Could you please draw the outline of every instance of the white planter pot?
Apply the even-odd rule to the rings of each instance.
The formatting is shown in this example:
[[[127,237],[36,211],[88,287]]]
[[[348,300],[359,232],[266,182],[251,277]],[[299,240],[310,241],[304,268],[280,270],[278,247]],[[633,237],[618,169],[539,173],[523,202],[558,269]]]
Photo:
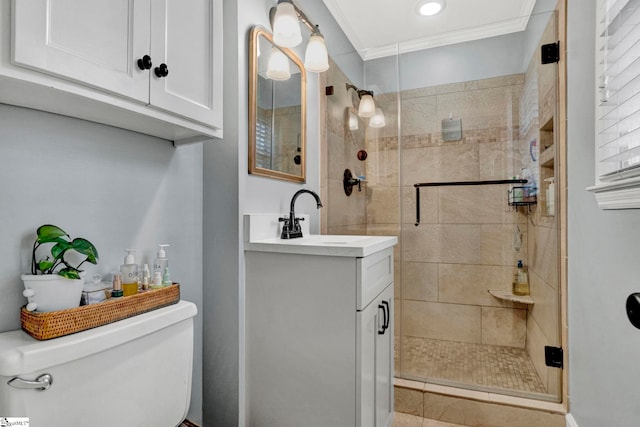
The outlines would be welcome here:
[[[23,295],[27,297],[29,303],[27,309],[34,310],[41,312],[46,312],[62,310],[79,306],[83,287],[83,279],[70,279],[54,274],[48,275],[21,275],[25,289]]]

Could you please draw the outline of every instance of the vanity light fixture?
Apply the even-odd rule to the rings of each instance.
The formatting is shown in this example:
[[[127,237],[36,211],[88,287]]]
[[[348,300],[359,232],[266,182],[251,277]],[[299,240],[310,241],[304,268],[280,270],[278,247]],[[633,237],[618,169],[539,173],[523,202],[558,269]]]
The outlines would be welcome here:
[[[327,50],[323,35],[320,32],[317,25],[316,28],[309,38],[305,53],[305,67],[308,71],[318,73],[326,71],[329,67]]]
[[[347,83],[346,86],[347,91],[353,89],[357,94],[360,100],[358,110],[358,116],[365,118],[369,118],[374,116],[376,111],[375,103],[373,97],[374,94],[373,91],[361,90],[355,86],[351,84]]]
[[[284,47],[292,48],[298,46],[302,41],[302,39],[299,22],[302,22],[309,30],[311,34],[305,53],[305,67],[308,71],[316,73],[325,71],[329,68],[328,59],[328,55],[323,35],[320,33],[318,25],[314,25],[302,11],[290,0],[279,0],[276,7],[271,8],[270,13],[270,19],[273,32],[273,39],[275,44]]]
[[[290,69],[289,60],[286,56],[281,50],[274,46],[271,50],[271,54],[268,61],[267,70],[266,74],[270,79],[280,81],[288,80],[290,77]]]
[[[275,43],[283,47],[287,47],[291,48],[299,45],[302,41],[302,37],[299,24],[298,23],[298,17],[293,4],[290,0],[280,0],[276,8],[272,24],[273,32],[273,38]]]
[[[381,128],[385,126],[386,124],[384,115],[381,108],[375,108],[375,114],[370,118],[369,122],[369,126],[373,128]]]
[[[446,0],[424,0],[417,4],[416,10],[419,15],[426,16],[432,16],[437,14],[441,12],[445,8],[446,4]]]

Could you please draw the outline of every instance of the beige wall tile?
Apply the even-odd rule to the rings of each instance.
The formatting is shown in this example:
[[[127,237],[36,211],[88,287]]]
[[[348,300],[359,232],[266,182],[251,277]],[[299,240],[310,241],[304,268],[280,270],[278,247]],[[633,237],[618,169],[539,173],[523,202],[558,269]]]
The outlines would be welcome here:
[[[526,224],[526,217],[509,208],[507,197],[508,185],[484,185],[480,186],[461,186],[443,187],[439,189],[439,223],[467,223],[476,224],[480,223],[503,224],[517,223]],[[521,230],[526,232],[526,226],[521,226]]]
[[[439,94],[474,91],[478,89],[478,80],[473,80],[471,81],[459,82],[440,85],[436,86],[436,92]]]
[[[530,316],[528,316],[527,323],[526,348],[528,354],[539,377],[547,390],[549,389],[549,367],[546,366],[545,361],[544,346],[549,345],[549,342],[534,319]]]
[[[505,127],[510,128],[518,123],[517,116],[519,105],[519,96],[520,90],[512,86],[489,88],[485,89],[441,94],[437,95],[437,117],[439,121],[446,118],[451,114],[462,119],[463,130],[480,129],[498,127]]]
[[[422,187],[420,190],[420,223],[423,224],[432,223],[430,224],[438,223],[439,211],[439,189],[432,187]],[[412,186],[403,187],[402,200],[402,214],[404,226],[411,228],[410,224],[415,224],[416,220],[416,189]]]
[[[327,234],[332,235],[367,235],[367,229],[366,224],[358,224],[356,225],[343,226],[329,227],[327,229]]]
[[[478,88],[483,89],[496,87],[516,85],[523,85],[525,81],[525,74],[523,73],[516,74],[503,76],[493,78],[483,79],[478,81]]]
[[[330,179],[328,183],[329,195],[326,207],[328,218],[328,228],[361,225],[366,224],[366,201],[365,192],[359,192],[355,191],[348,197],[344,194],[342,182]]]
[[[411,262],[406,261],[402,263],[403,289],[401,298],[406,299],[438,302],[438,264],[431,263]]]
[[[545,283],[535,273],[529,275],[531,294],[535,302],[530,312],[530,316],[535,319],[542,332],[548,341],[548,345],[559,345],[559,330],[558,295],[557,290],[550,287]]]
[[[480,323],[481,317],[481,310],[479,306],[474,306],[403,300],[402,336],[412,336],[463,342],[480,343],[481,337]]]
[[[422,418],[414,415],[406,414],[399,412],[395,412],[392,427],[422,427]]]
[[[515,267],[518,260],[523,259],[526,263],[527,257],[527,234],[520,226],[523,236],[522,246],[519,251],[515,251],[512,244],[517,226],[510,224],[485,224],[481,226],[481,264],[513,266]]]
[[[509,406],[456,398],[434,394],[425,393],[424,400],[424,416],[433,419],[474,427],[484,427],[488,426],[495,427],[565,427],[564,415]]]
[[[529,226],[529,233],[532,239],[529,245],[529,254],[528,261],[530,270],[538,274],[541,279],[550,286],[557,288],[558,280],[557,260],[558,255],[557,234],[556,228],[551,223],[552,227],[546,226]]]
[[[521,348],[525,348],[526,328],[526,310],[519,309],[488,307],[482,307],[482,343],[484,344],[505,346]]]
[[[520,157],[519,153],[514,152],[514,141],[510,139],[506,141],[492,142],[484,142],[479,145],[480,179],[484,180],[501,179],[509,179],[514,176],[520,174],[520,167],[515,168],[516,158]],[[506,193],[506,186],[498,186]]]
[[[369,150],[367,160],[363,163],[364,167],[364,172],[368,185],[393,187],[399,184],[399,172],[400,159],[398,150],[386,147],[376,151]],[[355,169],[361,169],[362,165],[357,165]]]
[[[423,407],[423,392],[419,390],[408,389],[399,387],[394,387],[394,401],[395,405],[394,408],[396,412],[418,416],[422,417],[424,412]]]
[[[508,290],[512,289],[513,268],[509,266],[497,266],[462,264],[443,264],[438,264],[439,278],[438,276],[439,302],[501,307],[506,305],[510,307],[510,303],[506,303],[490,295],[488,289]]]
[[[431,87],[413,89],[401,91],[400,94],[402,100],[413,98],[416,98],[430,96],[437,94],[437,86],[429,86]]]
[[[399,187],[374,186],[376,187],[367,186],[367,223],[372,224],[398,224],[400,216],[400,191]]]
[[[424,97],[403,98],[401,103],[402,113],[402,127],[401,131],[403,136],[429,134],[438,132],[438,126],[436,114],[436,96],[426,96]]]
[[[403,170],[403,186],[411,186],[416,183],[431,182],[477,180],[479,176],[478,144],[464,144],[462,145],[436,146],[417,149],[409,149],[403,150],[402,166]]]
[[[459,263],[479,264],[481,260],[481,251],[484,247],[482,226],[465,224],[457,225],[444,225],[422,224],[418,227],[404,227],[402,236],[403,244],[403,261]]]
[[[402,280],[403,278],[401,261],[397,258],[394,257],[394,298],[401,299],[403,294],[402,291]]]

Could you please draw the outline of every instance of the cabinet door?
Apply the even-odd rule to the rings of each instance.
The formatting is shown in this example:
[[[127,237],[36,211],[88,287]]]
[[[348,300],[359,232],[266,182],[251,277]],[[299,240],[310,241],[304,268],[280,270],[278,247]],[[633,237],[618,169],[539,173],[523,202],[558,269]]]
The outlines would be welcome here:
[[[375,359],[376,347],[376,336],[380,330],[379,319],[379,308],[374,300],[363,310],[357,312],[357,334],[356,357],[357,361],[356,384],[356,427],[368,427],[375,426],[376,411],[375,407],[376,401],[375,393],[376,371],[376,363]]]
[[[393,307],[393,284],[383,292],[377,300],[377,307],[382,307],[383,321],[386,313],[386,327],[383,332],[376,335],[376,347],[375,351],[376,367],[376,427],[391,427],[393,419],[394,403],[393,389],[394,371],[394,335],[393,330],[394,326],[393,317],[394,312]]]
[[[357,388],[356,393],[357,397],[356,426],[361,427],[391,427],[393,416],[393,310],[393,285],[390,285],[363,310],[357,313],[358,322],[357,333]]]
[[[150,93],[150,105],[213,126],[221,127],[222,105],[222,0],[152,0],[151,56],[154,64],[151,70]],[[168,74],[164,77],[159,77],[155,72],[156,67],[165,64]]]
[[[14,0],[12,4],[13,23],[12,28],[12,63],[132,98],[144,102],[148,102],[148,71],[139,69],[136,60],[149,52],[149,28],[150,0]]]

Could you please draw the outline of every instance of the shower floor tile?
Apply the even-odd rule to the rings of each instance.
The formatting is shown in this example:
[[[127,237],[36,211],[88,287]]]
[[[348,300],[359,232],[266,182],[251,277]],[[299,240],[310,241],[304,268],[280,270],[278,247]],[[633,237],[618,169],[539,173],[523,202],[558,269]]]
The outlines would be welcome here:
[[[436,379],[484,387],[540,393],[546,393],[545,387],[539,377],[528,355],[524,349],[509,347],[457,342],[430,339],[415,337],[404,337],[402,348],[402,375],[427,379]]]

